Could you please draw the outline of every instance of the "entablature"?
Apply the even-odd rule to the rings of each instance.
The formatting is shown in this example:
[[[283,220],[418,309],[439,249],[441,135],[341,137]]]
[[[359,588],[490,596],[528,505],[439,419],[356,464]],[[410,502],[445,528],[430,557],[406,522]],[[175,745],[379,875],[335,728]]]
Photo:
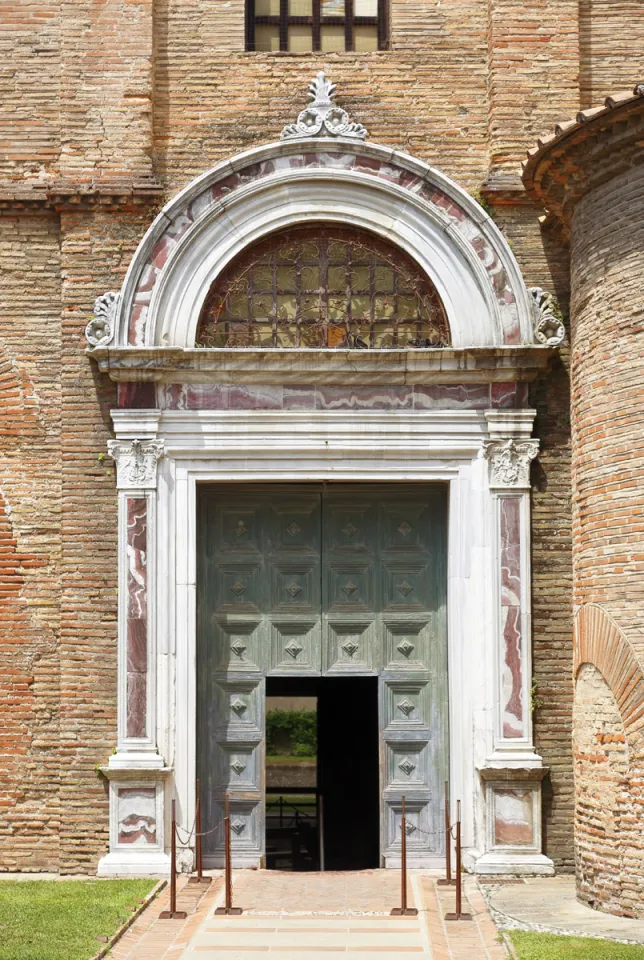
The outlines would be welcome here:
[[[558,351],[556,347],[533,344],[516,346],[390,350],[324,349],[261,349],[243,348],[217,349],[166,347],[96,347],[86,351],[98,364],[99,369],[115,381],[172,383],[181,382],[205,383],[232,377],[237,383],[378,384],[409,384],[509,382],[529,382],[545,371]]]

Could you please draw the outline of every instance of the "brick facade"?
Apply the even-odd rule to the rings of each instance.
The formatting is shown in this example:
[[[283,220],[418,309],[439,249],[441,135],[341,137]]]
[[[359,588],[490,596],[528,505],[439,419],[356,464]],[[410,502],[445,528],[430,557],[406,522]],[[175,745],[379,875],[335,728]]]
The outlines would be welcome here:
[[[587,3],[523,4],[502,0],[391,1],[391,50],[374,54],[272,55],[243,52],[243,1],[205,4],[196,0],[150,2],[26,2],[4,6],[0,40],[0,538],[3,674],[0,798],[5,812],[0,870],[94,871],[107,839],[107,790],[93,769],[110,754],[116,736],[116,507],[113,466],[102,458],[111,432],[108,410],[116,405],[115,387],[84,354],[83,331],[97,294],[119,287],[133,252],[160,204],[215,163],[251,146],[276,139],[284,123],[298,113],[309,78],[322,68],[341,84],[342,105],[368,128],[371,139],[424,158],[472,192],[484,188],[530,284],[548,287],[567,305],[568,248],[539,224],[540,208],[529,202],[519,183],[518,159],[551,121],[631,80],[644,37],[644,22],[622,3],[604,3],[609,19],[600,21]],[[572,807],[569,445],[567,358],[563,350],[561,363],[531,389],[543,451],[533,477],[533,629],[537,688],[536,743],[550,769],[551,794],[544,804],[545,851],[561,867],[570,868]],[[612,54],[614,37],[623,38],[626,21],[633,46],[618,61]],[[608,32],[605,44],[594,43],[598,28]]]
[[[641,822],[644,706],[644,652],[641,532],[643,511],[641,430],[644,362],[641,349],[642,313],[641,289],[644,194],[644,170],[640,136],[644,115],[644,103],[638,86],[634,94],[608,99],[604,107],[592,112],[587,127],[581,120],[561,126],[528,161],[524,177],[533,195],[541,195],[571,238],[572,393],[573,563],[573,600],[576,611],[574,747],[576,807],[575,828],[579,898],[601,909],[630,916],[643,916],[644,864],[638,826]]]

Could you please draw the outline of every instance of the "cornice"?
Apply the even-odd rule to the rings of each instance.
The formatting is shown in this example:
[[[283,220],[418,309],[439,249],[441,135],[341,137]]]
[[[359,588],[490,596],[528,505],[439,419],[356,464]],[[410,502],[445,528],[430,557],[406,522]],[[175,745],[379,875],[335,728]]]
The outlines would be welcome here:
[[[589,192],[644,161],[644,84],[638,84],[632,92],[621,93],[607,98],[603,106],[582,111],[572,120],[558,124],[551,135],[538,140],[538,146],[528,152],[528,158],[523,167],[523,181],[530,196],[539,201],[568,234],[573,211],[578,201]]]
[[[131,180],[126,178],[112,181],[78,181],[62,179],[44,182],[36,181],[0,181],[0,211],[21,211],[52,210],[57,211],[99,208],[103,210],[121,211],[125,208],[156,206],[164,200],[164,187],[154,179]]]
[[[532,344],[513,347],[433,348],[418,350],[212,349],[164,347],[96,347],[85,352],[98,362],[99,369],[116,381],[191,382],[212,382],[213,378],[232,377],[237,383],[256,384],[286,383],[392,385],[442,383],[527,382],[533,380],[546,369],[558,352],[556,347]]]

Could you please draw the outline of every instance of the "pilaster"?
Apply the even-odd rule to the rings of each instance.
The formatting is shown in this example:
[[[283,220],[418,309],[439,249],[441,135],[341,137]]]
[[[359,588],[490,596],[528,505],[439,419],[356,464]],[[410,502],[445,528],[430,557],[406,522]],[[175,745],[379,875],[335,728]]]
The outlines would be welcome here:
[[[494,749],[479,771],[484,786],[486,810],[485,853],[476,863],[475,870],[480,873],[554,873],[552,862],[541,853],[541,782],[547,771],[534,748],[530,694],[532,672],[530,608],[530,465],[538,454],[539,440],[526,436],[527,419],[517,421],[514,412],[488,411],[486,415],[490,439],[483,444],[482,454],[488,463],[489,488],[493,503],[494,527],[496,634],[495,650]],[[525,411],[531,424],[534,411]]]
[[[99,875],[166,873],[169,860],[164,852],[164,778],[170,772],[158,751],[156,737],[156,690],[155,605],[152,601],[155,583],[157,465],[164,453],[164,442],[154,437],[156,423],[154,415],[146,418],[143,436],[108,441],[108,450],[117,467],[119,533],[118,732],[117,750],[103,771],[110,781],[110,853],[99,862]]]

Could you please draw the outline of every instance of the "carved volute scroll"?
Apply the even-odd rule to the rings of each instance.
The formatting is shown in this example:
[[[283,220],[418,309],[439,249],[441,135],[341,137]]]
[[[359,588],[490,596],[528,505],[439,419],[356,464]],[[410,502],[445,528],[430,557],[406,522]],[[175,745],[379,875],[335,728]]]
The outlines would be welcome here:
[[[95,299],[94,316],[87,325],[85,331],[86,338],[91,347],[104,347],[109,345],[113,339],[115,331],[116,317],[120,299],[120,292],[110,291]]]
[[[548,346],[560,346],[565,340],[566,333],[564,324],[556,312],[555,298],[540,287],[533,287],[528,290],[533,299],[534,313],[534,334],[536,342]]]
[[[342,138],[363,140],[368,136],[367,131],[362,124],[351,121],[346,111],[333,103],[336,91],[336,85],[326,78],[324,72],[319,72],[309,85],[310,104],[300,113],[296,122],[285,126],[279,139],[287,140],[318,137]]]

